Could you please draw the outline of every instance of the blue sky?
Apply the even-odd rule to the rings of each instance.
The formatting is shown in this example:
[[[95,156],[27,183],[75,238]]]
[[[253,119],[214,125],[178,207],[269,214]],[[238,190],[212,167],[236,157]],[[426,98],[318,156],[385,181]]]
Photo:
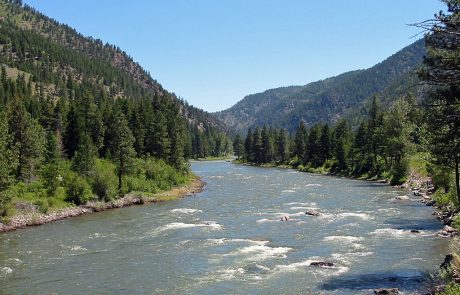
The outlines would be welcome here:
[[[281,86],[302,85],[352,70],[368,68],[415,41],[413,37],[420,30],[406,25],[428,19],[444,7],[439,0],[333,0],[326,1],[294,0],[277,1],[271,0],[149,0],[122,1],[118,0],[26,0],[25,2],[51,17],[75,28],[81,33],[116,45],[128,53],[168,90],[185,99],[190,103],[208,111],[217,111],[230,107],[246,95]]]

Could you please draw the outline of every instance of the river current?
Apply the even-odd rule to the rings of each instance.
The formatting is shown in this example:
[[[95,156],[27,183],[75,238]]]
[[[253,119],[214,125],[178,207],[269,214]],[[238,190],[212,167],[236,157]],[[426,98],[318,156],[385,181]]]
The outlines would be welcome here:
[[[73,218],[38,227],[0,234],[0,294],[300,294],[372,294],[374,288],[396,287],[408,294],[415,293],[425,284],[428,273],[435,271],[448,251],[448,242],[435,235],[442,226],[431,214],[432,208],[425,206],[404,190],[377,183],[303,173],[285,169],[249,167],[216,160],[216,162],[192,162],[192,170],[207,183],[204,191],[197,195],[171,202],[126,208]],[[315,267],[309,264],[316,261],[332,262],[332,266]],[[306,216],[307,209],[319,212],[320,216]],[[411,196],[409,200],[394,200],[401,195]],[[289,221],[280,221],[285,216]]]

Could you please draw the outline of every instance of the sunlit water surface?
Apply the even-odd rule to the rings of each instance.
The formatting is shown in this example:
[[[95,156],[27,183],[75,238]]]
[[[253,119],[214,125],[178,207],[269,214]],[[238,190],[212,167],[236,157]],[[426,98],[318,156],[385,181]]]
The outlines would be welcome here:
[[[11,294],[33,293],[48,294],[304,294],[370,294],[375,287],[397,287],[409,294],[423,287],[427,272],[434,272],[448,250],[448,242],[434,235],[443,226],[431,216],[432,209],[423,205],[414,197],[405,201],[394,201],[395,196],[406,195],[406,191],[375,183],[295,172],[291,170],[259,168],[231,164],[223,162],[194,162],[191,168],[207,182],[205,191],[195,196],[167,203],[132,207],[69,219],[35,228],[0,234],[0,293]],[[311,261],[325,261],[334,263],[332,267],[310,267]],[[308,216],[303,213],[307,210],[321,211],[321,216]],[[279,221],[286,215],[289,221]],[[413,228],[421,233],[410,233]]]

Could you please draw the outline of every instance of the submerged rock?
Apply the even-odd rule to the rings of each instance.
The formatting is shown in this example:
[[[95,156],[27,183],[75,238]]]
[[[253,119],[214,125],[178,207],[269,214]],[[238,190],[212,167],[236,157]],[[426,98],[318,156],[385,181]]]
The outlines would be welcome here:
[[[395,294],[399,294],[399,289],[397,288],[382,288],[378,289],[375,289],[374,292],[376,294],[388,294],[392,295]]]
[[[408,196],[404,195],[400,196],[398,196],[393,199],[397,200],[409,200],[410,198]]]
[[[454,258],[452,254],[448,254],[447,256],[446,254],[444,261],[440,266],[441,269],[443,269],[447,270],[451,265]]]
[[[321,213],[315,210],[308,210],[304,213],[307,215],[312,216],[319,216],[320,214]]]
[[[426,206],[433,206],[437,203],[436,202],[435,200],[431,200],[426,202],[425,201]]]
[[[332,262],[316,261],[315,262],[311,262],[310,265],[311,266],[312,266],[325,267],[323,266],[332,267],[334,264]]]

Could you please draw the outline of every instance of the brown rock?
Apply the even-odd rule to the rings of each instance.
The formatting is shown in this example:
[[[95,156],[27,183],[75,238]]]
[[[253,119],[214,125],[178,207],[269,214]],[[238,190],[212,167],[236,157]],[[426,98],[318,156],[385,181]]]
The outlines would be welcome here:
[[[375,289],[374,292],[376,294],[391,294],[389,295],[399,294],[399,289],[397,288],[381,288],[379,289]]]
[[[323,266],[332,267],[334,264],[332,262],[316,261],[315,262],[311,262],[310,265],[311,266],[312,266],[325,267]]]
[[[308,210],[304,213],[307,215],[312,216],[319,216],[320,214],[318,211],[314,210]]]

